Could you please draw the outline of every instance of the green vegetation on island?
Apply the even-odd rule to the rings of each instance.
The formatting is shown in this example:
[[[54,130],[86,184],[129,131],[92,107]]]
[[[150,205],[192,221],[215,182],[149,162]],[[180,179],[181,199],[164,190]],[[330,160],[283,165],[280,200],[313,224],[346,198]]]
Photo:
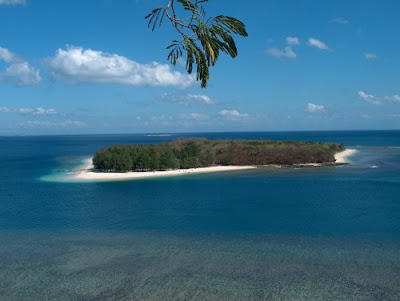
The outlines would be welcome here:
[[[246,140],[217,140],[195,139],[179,139],[174,141],[154,144],[118,145],[104,148],[97,152],[93,159],[94,167],[98,170],[105,172],[150,171],[206,167],[218,165],[226,166],[231,165],[239,166],[250,165],[258,166],[269,165],[281,165],[290,166],[310,163],[331,164],[335,162],[334,154],[344,150],[344,145],[335,143],[323,143],[292,141]]]

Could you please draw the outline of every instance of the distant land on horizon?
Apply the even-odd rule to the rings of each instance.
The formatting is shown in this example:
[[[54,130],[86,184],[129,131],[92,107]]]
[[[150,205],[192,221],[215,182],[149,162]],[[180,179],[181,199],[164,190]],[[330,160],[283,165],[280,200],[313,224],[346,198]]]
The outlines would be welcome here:
[[[111,133],[82,133],[60,134],[43,134],[39,135],[35,134],[29,135],[20,134],[0,135],[0,137],[30,137],[61,136],[110,136],[114,135],[117,136],[119,135],[124,136],[133,135],[153,137],[168,137],[180,135],[185,135],[216,134],[238,134],[261,133],[342,133],[353,132],[357,133],[362,132],[393,132],[400,131],[400,129],[359,129],[353,130],[348,130],[281,130],[283,131],[275,130],[270,131],[266,130],[244,131],[204,131],[182,132],[135,132],[127,133],[129,132]]]

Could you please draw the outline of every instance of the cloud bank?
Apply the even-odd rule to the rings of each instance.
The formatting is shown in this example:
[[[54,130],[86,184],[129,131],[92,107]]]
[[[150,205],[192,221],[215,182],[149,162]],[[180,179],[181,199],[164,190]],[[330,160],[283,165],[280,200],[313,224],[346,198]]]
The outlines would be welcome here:
[[[110,83],[140,86],[173,86],[181,88],[185,88],[192,85],[196,82],[195,76],[173,71],[169,65],[156,63],[146,64],[141,64],[125,57],[115,54],[110,54],[90,49],[84,49],[81,47],[75,47],[69,46],[65,49],[57,49],[55,56],[47,59],[50,74],[53,79],[60,80],[69,83],[80,83],[84,82],[93,83]]]

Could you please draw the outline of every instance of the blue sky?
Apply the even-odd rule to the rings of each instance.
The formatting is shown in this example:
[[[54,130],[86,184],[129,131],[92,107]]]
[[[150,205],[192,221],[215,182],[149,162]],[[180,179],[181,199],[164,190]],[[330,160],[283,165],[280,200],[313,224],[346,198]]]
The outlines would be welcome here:
[[[242,20],[247,26],[248,38],[236,37],[239,54],[238,58],[221,57],[211,72],[208,88],[202,89],[192,76],[188,75],[180,64],[174,67],[168,64],[166,46],[177,36],[166,21],[163,27],[151,33],[143,17],[154,7],[166,4],[167,0],[0,0],[0,135],[180,132],[232,131],[342,130],[363,129],[400,129],[400,24],[398,20],[399,0],[331,1],[307,0],[251,1],[251,8],[246,1],[211,0],[205,6],[209,15],[226,14]]]

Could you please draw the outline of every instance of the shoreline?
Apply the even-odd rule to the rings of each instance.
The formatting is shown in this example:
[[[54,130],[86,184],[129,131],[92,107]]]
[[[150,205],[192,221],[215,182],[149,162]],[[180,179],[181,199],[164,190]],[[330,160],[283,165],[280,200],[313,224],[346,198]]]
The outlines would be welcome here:
[[[356,149],[347,149],[343,151],[335,154],[335,158],[336,162],[334,163],[339,164],[347,164],[349,163],[347,159],[351,156],[358,152],[357,151]]]
[[[72,179],[79,180],[103,180],[110,181],[117,180],[140,179],[161,177],[176,176],[192,174],[211,173],[216,172],[231,171],[253,169],[258,168],[255,166],[217,166],[197,168],[185,169],[181,169],[162,171],[129,172],[100,172],[94,171],[92,162],[85,168],[76,170],[74,174],[70,176]]]
[[[162,171],[132,172],[99,172],[95,170],[92,162],[92,158],[85,160],[85,167],[76,170],[68,176],[71,180],[86,181],[114,181],[136,179],[154,178],[161,177],[176,176],[192,174],[212,173],[217,172],[232,171],[247,170],[261,168],[281,168],[287,166],[277,165],[255,166],[216,166],[196,168],[186,169],[181,169]],[[358,151],[354,149],[346,149],[345,151],[335,154],[335,158],[336,162],[332,163],[308,163],[295,165],[292,167],[314,167],[331,166],[348,164],[347,158]]]

